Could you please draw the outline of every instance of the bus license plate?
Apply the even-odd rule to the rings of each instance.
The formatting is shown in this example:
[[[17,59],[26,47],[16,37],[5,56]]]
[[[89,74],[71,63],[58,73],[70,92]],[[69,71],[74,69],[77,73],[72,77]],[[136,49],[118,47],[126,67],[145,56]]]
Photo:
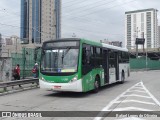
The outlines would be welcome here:
[[[61,89],[61,86],[54,86],[54,89]]]

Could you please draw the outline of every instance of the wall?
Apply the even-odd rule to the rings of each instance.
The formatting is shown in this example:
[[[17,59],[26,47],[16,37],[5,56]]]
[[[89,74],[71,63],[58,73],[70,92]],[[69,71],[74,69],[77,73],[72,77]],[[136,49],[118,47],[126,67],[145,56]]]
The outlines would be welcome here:
[[[145,57],[143,58],[133,59],[132,57],[130,60],[130,68],[133,69],[144,69],[148,68],[146,69],[156,70],[160,70],[160,61],[156,60],[150,60],[148,57],[147,62],[147,66],[146,63],[146,58]]]
[[[6,58],[8,57],[4,58],[0,58],[0,81],[4,81],[3,82],[7,81],[11,81],[12,75],[12,62],[11,58]]]

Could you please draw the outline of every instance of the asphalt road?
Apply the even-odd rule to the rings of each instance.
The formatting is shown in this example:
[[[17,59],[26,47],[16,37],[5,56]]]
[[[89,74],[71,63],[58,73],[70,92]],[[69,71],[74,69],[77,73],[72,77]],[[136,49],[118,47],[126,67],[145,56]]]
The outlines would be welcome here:
[[[151,111],[149,110],[156,111],[160,111],[160,103],[159,105],[160,97],[160,71],[140,71],[138,72],[132,72],[130,77],[126,80],[124,84],[114,84],[101,88],[99,92],[97,93],[90,92],[86,93],[71,93],[67,92],[63,93],[57,93],[49,91],[45,91],[38,89],[34,89],[16,93],[0,96],[0,110],[3,111],[100,111],[98,112],[110,110],[115,111]],[[45,120],[51,120],[68,119],[66,120],[77,119],[79,120],[84,119],[90,120],[94,119],[97,120],[101,119],[110,120],[108,119],[115,120],[122,118],[113,118],[104,117],[106,118],[90,117],[84,117],[86,118],[79,117],[73,118],[65,117],[47,118],[0,118],[1,119],[8,120],[26,119],[26,120],[30,119]],[[151,120],[156,120],[160,119],[160,118],[153,118],[147,117],[149,118],[141,118],[140,120],[144,119]],[[127,119],[124,115],[124,118]],[[135,119],[133,116],[133,120]]]

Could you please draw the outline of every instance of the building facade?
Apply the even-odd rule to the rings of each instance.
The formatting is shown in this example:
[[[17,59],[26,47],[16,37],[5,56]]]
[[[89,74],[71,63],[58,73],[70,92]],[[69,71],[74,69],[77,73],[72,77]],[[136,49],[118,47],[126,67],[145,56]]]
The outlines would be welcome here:
[[[21,0],[21,39],[23,43],[27,43],[32,44],[34,45],[43,43],[45,41],[61,37],[61,0]]]
[[[3,39],[2,40],[2,46],[1,57],[11,57],[11,53],[21,53],[22,51],[22,45],[20,40],[18,36],[14,35],[11,36],[7,38]]]
[[[136,46],[135,43],[136,38],[145,38],[144,48],[157,48],[159,47],[158,34],[158,25],[157,14],[158,10],[151,8],[152,9],[147,9],[132,11],[125,12],[125,46],[129,49],[135,49]],[[138,47],[141,49],[144,47],[142,45]]]
[[[159,49],[160,47],[160,26],[158,26],[158,39]]]
[[[124,44],[120,41],[109,41],[105,39],[106,40],[100,40],[101,43],[103,43],[115,46],[120,47],[124,47],[122,45]]]

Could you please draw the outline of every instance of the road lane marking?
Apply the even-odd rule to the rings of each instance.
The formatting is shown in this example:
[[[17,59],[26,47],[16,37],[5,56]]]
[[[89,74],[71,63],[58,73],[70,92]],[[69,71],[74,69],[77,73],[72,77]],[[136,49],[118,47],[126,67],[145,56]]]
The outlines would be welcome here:
[[[145,88],[140,88],[143,86],[139,87],[136,86],[132,89],[136,89],[134,88],[139,89],[145,90],[143,89]]]
[[[111,109],[107,111],[132,111],[130,110],[134,111],[132,110],[141,111],[153,111],[155,110],[146,109],[135,107],[124,107],[126,108],[121,108]]]
[[[106,107],[105,106],[97,116],[103,116],[102,110],[103,111],[109,111],[109,109],[112,105],[116,103],[117,101],[120,103],[124,103],[122,102],[126,100],[125,99],[121,101],[119,101],[118,100],[122,97],[128,98],[126,97],[134,97],[132,96],[136,97],[140,97],[152,99],[159,107],[160,105],[160,104],[158,100],[151,94],[143,84],[143,82],[140,82],[136,84],[130,88],[125,91],[116,98],[109,103]],[[142,87],[140,88],[146,91],[147,94],[148,92],[148,96],[146,96],[135,94],[127,95],[126,93],[130,92],[131,90],[136,88],[140,89],[138,88]],[[146,109],[135,107],[127,107],[123,108],[117,108],[113,109],[112,111],[117,111],[117,110],[121,111],[126,110],[130,110],[128,109],[132,110],[135,109],[133,110],[146,111],[154,111],[152,110]],[[95,117],[94,120],[100,120],[104,117]],[[143,103],[153,104],[155,105],[154,103],[144,102]],[[130,100],[130,102],[136,102],[131,100]],[[119,105],[115,106],[117,107]],[[139,102],[141,101],[136,101]],[[129,100],[128,101],[129,103]]]
[[[147,102],[136,100],[125,100],[123,101],[117,101],[114,103],[124,103],[133,102],[146,104],[156,105],[156,104],[151,102]]]
[[[131,90],[127,92],[139,92],[146,93],[146,91],[135,90]]]
[[[139,85],[139,83],[136,84],[130,88],[125,91],[112,101],[105,107],[100,111],[109,111],[108,110],[117,100],[118,102],[118,98],[119,99],[125,95],[129,90],[133,88],[137,85]],[[103,118],[101,117],[95,117],[94,120],[101,120]],[[102,113],[101,112],[96,116],[102,116]],[[127,99],[127,96],[126,97]]]
[[[160,102],[154,97],[144,85],[143,82],[141,82],[143,87],[146,91],[152,98],[157,104],[159,106],[160,106]]]
[[[147,98],[151,99],[153,97],[145,96],[136,94],[133,94],[129,95],[125,95],[121,97],[140,97]]]

